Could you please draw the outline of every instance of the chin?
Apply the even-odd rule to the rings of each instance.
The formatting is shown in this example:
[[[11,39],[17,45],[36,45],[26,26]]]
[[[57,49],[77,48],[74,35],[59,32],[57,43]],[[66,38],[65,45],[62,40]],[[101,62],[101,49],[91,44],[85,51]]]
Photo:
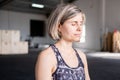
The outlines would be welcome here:
[[[73,40],[76,42],[80,42],[80,39],[75,39],[77,40]]]

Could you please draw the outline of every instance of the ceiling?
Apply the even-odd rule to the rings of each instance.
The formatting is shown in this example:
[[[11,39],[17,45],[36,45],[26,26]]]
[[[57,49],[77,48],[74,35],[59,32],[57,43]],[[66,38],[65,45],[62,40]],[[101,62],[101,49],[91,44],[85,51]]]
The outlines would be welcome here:
[[[58,4],[63,3],[71,3],[77,0],[0,0],[0,9],[7,10],[17,11],[22,12],[32,13],[43,14],[47,15],[50,14],[50,13]],[[42,9],[35,8],[31,7],[31,5],[32,3],[43,4],[45,7]]]

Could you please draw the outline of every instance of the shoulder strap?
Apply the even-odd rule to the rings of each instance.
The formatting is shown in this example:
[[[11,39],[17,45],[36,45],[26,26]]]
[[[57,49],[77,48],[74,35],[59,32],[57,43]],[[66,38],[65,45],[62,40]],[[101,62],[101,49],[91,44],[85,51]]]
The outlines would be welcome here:
[[[58,52],[56,48],[53,44],[50,44],[50,45],[56,56],[57,56],[57,52]]]
[[[79,60],[80,65],[84,67],[84,65],[80,56],[79,55],[79,54],[76,49],[74,49]]]
[[[61,57],[59,52],[57,48],[56,48],[54,44],[52,44],[50,45],[54,52],[57,59],[57,61],[61,61]]]

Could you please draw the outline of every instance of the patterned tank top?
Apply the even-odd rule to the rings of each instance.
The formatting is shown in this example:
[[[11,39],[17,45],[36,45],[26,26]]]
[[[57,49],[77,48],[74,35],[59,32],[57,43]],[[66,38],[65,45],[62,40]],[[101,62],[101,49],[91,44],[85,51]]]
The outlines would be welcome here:
[[[56,47],[56,46],[52,44],[53,45],[50,45],[52,48],[55,54],[57,61],[57,67],[56,71],[52,74],[53,80],[85,80],[85,77],[84,66],[80,57],[76,50],[74,49],[76,53],[76,55],[79,61],[79,65],[77,67],[73,68],[70,67],[66,64],[59,51]]]

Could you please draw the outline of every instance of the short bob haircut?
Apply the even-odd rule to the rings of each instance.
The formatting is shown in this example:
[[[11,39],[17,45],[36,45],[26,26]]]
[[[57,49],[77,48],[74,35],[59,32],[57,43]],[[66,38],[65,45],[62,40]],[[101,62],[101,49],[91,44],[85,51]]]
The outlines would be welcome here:
[[[49,18],[47,24],[48,30],[50,37],[54,40],[58,40],[56,41],[60,40],[61,36],[58,30],[60,23],[62,25],[65,21],[69,19],[74,17],[75,16],[79,13],[82,13],[83,15],[83,25],[85,22],[85,16],[83,12],[80,10],[82,9],[80,9],[76,6],[72,4],[61,4],[57,6],[57,7],[52,13]]]

